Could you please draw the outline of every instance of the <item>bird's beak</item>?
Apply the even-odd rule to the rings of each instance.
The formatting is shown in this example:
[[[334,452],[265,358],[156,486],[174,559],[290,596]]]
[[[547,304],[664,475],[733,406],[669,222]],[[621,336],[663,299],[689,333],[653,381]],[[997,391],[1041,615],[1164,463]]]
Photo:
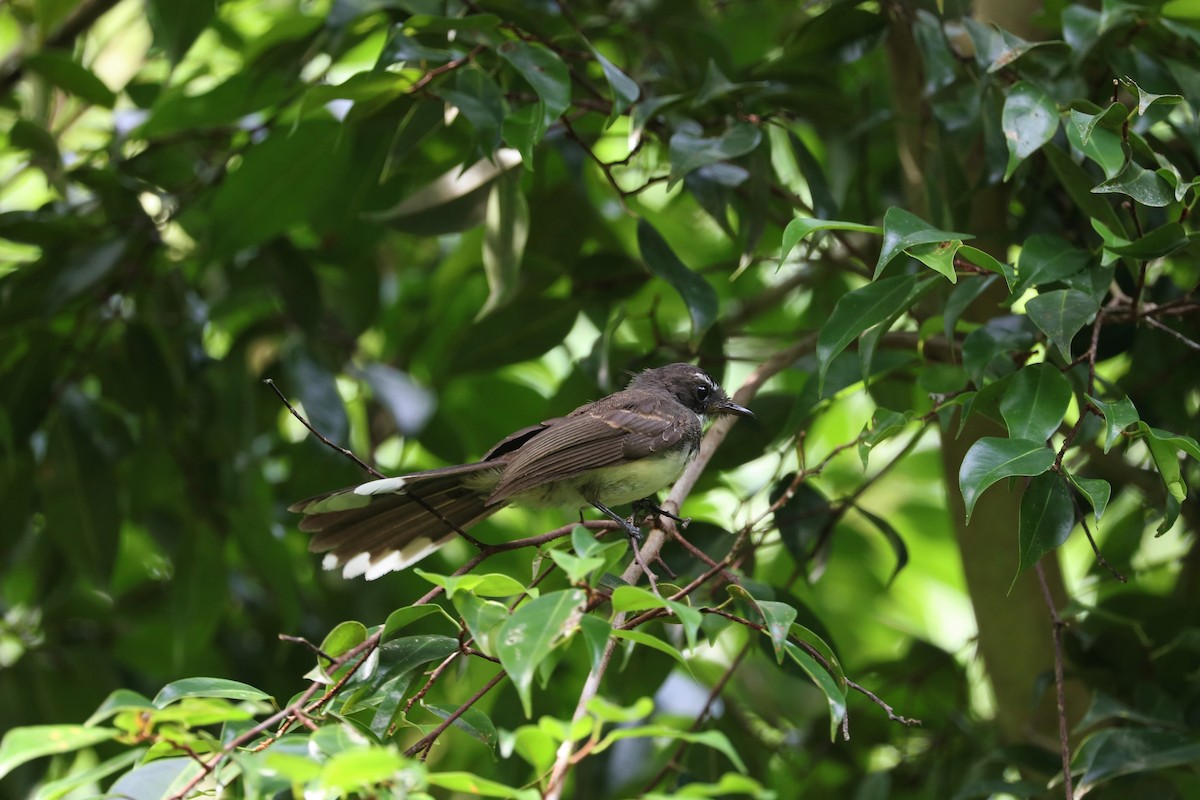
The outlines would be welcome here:
[[[750,410],[738,404],[727,398],[725,398],[710,406],[710,413],[715,414],[735,415],[741,417],[754,418],[755,416]]]

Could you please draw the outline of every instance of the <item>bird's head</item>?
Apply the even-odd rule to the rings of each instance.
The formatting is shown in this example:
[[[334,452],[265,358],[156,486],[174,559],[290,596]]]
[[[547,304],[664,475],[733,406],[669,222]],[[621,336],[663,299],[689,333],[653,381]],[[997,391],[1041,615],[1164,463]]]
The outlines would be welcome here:
[[[732,401],[718,383],[705,372],[696,366],[684,363],[676,363],[661,367],[644,370],[631,381],[628,388],[659,388],[671,393],[685,406],[698,414],[707,416],[730,415],[753,417],[753,413],[748,409]]]

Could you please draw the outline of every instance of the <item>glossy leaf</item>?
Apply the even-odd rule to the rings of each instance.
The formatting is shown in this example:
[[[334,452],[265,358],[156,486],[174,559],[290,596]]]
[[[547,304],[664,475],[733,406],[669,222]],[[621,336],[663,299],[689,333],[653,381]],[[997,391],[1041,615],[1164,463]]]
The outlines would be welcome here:
[[[846,713],[846,697],[845,690],[839,686],[830,673],[810,654],[794,643],[787,641],[785,648],[787,653],[809,676],[825,696],[828,706],[830,718],[830,733],[831,741],[836,740],[839,727]]]
[[[1068,487],[1060,475],[1048,472],[1032,478],[1022,496],[1020,509],[1019,554],[1018,575],[1034,565],[1042,556],[1064,544],[1075,524],[1074,508]]]
[[[16,727],[8,730],[0,741],[0,779],[26,762],[40,757],[67,753],[111,740],[120,732],[110,728],[63,724]]]
[[[685,266],[658,231],[646,219],[639,219],[637,229],[637,241],[642,258],[652,273],[673,287],[686,304],[691,318],[693,338],[698,340],[717,318],[718,300],[715,290],[705,279]]]
[[[53,85],[89,103],[111,109],[116,101],[116,94],[91,71],[63,51],[43,50],[26,57],[23,62],[24,67],[36,73]]]
[[[239,167],[230,173],[214,194],[208,226],[212,236],[211,245],[216,252],[225,254],[262,242],[287,230],[290,226],[305,221],[328,192],[348,151],[339,141],[343,134],[341,126],[331,120],[312,120],[300,124],[292,131],[281,130],[247,151]]]
[[[1017,263],[1017,282],[1013,289],[1014,294],[1018,296],[1029,288],[1060,281],[1078,273],[1088,265],[1090,259],[1087,252],[1071,245],[1060,237],[1044,234],[1037,234],[1026,240]]]
[[[1174,194],[1169,184],[1158,173],[1145,169],[1131,159],[1119,174],[1095,186],[1092,191],[1099,194],[1113,193],[1126,195],[1142,205],[1156,208],[1165,207],[1174,202]]]
[[[1076,783],[1080,791],[1087,791],[1118,776],[1193,764],[1200,759],[1200,745],[1189,736],[1180,732],[1138,728],[1110,728],[1091,734],[1079,747],[1074,758],[1073,769],[1083,772]]]
[[[1069,480],[1084,496],[1093,508],[1095,520],[1098,523],[1107,507],[1111,494],[1111,487],[1108,481],[1102,479],[1086,478],[1071,473],[1067,473]]]
[[[478,316],[483,317],[510,300],[517,293],[519,273],[527,242],[530,222],[528,204],[520,187],[520,172],[515,170],[501,176],[494,184],[488,199],[485,227],[483,261],[489,287],[489,295]]]
[[[520,40],[510,40],[498,46],[497,52],[510,63],[533,88],[543,103],[546,121],[557,119],[571,103],[571,81],[566,65],[553,51],[539,43]]]
[[[759,145],[762,135],[758,128],[748,123],[737,122],[721,135],[714,137],[705,137],[681,130],[670,136],[669,155],[671,168],[670,183],[677,182],[694,170],[707,165],[729,160],[747,154]]]
[[[819,333],[816,348],[818,363],[818,391],[822,392],[826,374],[833,359],[860,335],[868,329],[907,309],[918,296],[930,287],[929,281],[922,282],[914,275],[899,275],[873,282],[858,288],[840,298]]]
[[[882,247],[873,272],[873,279],[878,279],[883,270],[903,252],[920,245],[941,244],[974,238],[967,234],[944,231],[936,228],[915,215],[898,207],[890,207],[884,215],[884,226]]]
[[[496,655],[496,636],[501,625],[506,622],[510,614],[509,608],[503,603],[483,599],[472,592],[457,592],[452,601],[475,642],[474,646],[487,655]]]
[[[1042,442],[1026,440],[985,437],[973,443],[964,458],[959,472],[959,484],[964,500],[968,524],[977,499],[986,489],[999,480],[1015,476],[1036,476],[1045,473],[1054,463],[1056,453]]]
[[[237,681],[220,678],[186,678],[171,683],[163,687],[152,701],[154,706],[161,709],[184,698],[192,697],[217,698],[236,700],[271,700],[270,696],[254,687]]]
[[[381,637],[381,641],[385,642],[395,637],[395,634],[409,625],[431,614],[437,613],[446,614],[437,604],[424,604],[420,605],[402,607],[389,614],[385,622]]]
[[[1071,389],[1067,380],[1058,369],[1049,364],[1042,363],[1028,366],[1016,372],[1000,402],[1000,411],[1006,423],[1010,438],[1038,441],[1046,441],[1056,431],[1064,418],[1071,398]]]
[[[625,113],[628,108],[639,99],[641,92],[640,86],[633,80],[626,75],[615,65],[601,54],[593,46],[592,51],[601,67],[612,92],[612,109],[610,113],[608,124],[611,125],[613,121]]]
[[[1189,245],[1191,240],[1183,226],[1175,221],[1155,229],[1128,244],[1108,248],[1117,254],[1143,260],[1148,260],[1165,257]]]
[[[487,573],[475,574],[471,573],[455,576],[445,576],[432,573],[416,568],[414,572],[426,580],[445,589],[448,598],[453,599],[457,592],[468,592],[485,597],[508,597],[521,594],[525,591],[525,586],[515,579],[502,573]]]
[[[1113,403],[1106,403],[1088,395],[1088,400],[1100,411],[1104,418],[1106,431],[1103,450],[1107,455],[1121,433],[1138,421],[1139,417],[1136,409],[1127,396]]]
[[[482,711],[476,707],[471,707],[462,712],[452,723],[454,727],[460,730],[494,750],[497,744],[498,736],[496,728],[492,720]],[[447,719],[458,710],[460,706],[437,704],[425,704],[424,708],[443,719]]]
[[[911,412],[898,412],[883,408],[877,408],[873,413],[871,421],[863,430],[859,437],[858,452],[865,470],[867,466],[870,453],[874,447],[902,432],[906,427],[911,418]]]
[[[957,255],[977,266],[1002,275],[1010,291],[1012,291],[1017,280],[1016,271],[1012,265],[1002,262],[983,250],[967,245],[963,245],[957,250]]]
[[[1026,314],[1058,350],[1064,360],[1069,363],[1072,359],[1071,342],[1075,335],[1085,325],[1093,320],[1098,309],[1098,304],[1093,298],[1075,289],[1064,289],[1040,294],[1030,299],[1026,305]]]
[[[785,262],[789,254],[799,242],[811,233],[823,230],[841,230],[882,235],[883,227],[852,222],[827,220],[814,218],[796,218],[789,222],[783,233],[780,258],[780,263]]]
[[[612,597],[613,609],[617,611],[638,611],[659,608],[664,608],[670,611],[682,625],[689,648],[696,648],[696,636],[702,621],[702,614],[685,603],[666,599],[644,589],[633,586],[621,586],[614,590]]]
[[[586,601],[586,594],[577,588],[547,594],[521,605],[501,627],[496,640],[496,653],[516,688],[527,717],[531,715],[531,684],[536,669],[552,650],[575,630],[581,613],[580,608]]]
[[[667,655],[673,659],[689,673],[691,673],[691,667],[687,660],[679,650],[657,637],[639,630],[612,629],[611,636],[638,644],[643,645]]]
[[[1058,109],[1054,101],[1039,87],[1026,81],[1020,81],[1009,89],[1004,104],[1002,115],[1002,127],[1009,154],[1009,158],[1004,177],[1007,182],[1019,164],[1051,140],[1058,129],[1059,123]]]
[[[909,562],[909,552],[908,547],[900,533],[888,520],[856,505],[856,510],[878,530],[888,543],[896,557],[896,563],[888,579],[889,586]]]

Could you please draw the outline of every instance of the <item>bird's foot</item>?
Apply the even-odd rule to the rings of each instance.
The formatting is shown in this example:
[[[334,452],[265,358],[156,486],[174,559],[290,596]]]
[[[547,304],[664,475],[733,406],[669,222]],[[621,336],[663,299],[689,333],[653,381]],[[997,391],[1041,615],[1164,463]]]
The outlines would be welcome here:
[[[664,509],[658,505],[656,498],[648,497],[634,502],[633,506],[634,512],[633,519],[647,520],[655,516],[661,516],[673,520],[682,528],[686,528],[691,523],[691,518],[682,518]]]

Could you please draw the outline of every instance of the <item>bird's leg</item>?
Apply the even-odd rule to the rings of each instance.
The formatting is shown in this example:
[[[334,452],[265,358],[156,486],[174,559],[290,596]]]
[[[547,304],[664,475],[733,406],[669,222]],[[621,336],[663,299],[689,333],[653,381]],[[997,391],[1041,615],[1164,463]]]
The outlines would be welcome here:
[[[633,504],[635,519],[639,513],[645,518],[654,515],[667,517],[680,525],[680,527],[686,528],[691,522],[691,518],[683,518],[667,511],[658,505],[656,497],[648,497],[637,501]]]
[[[622,517],[606,506],[599,502],[591,501],[592,505],[606,516],[620,525],[631,540],[638,543],[642,538],[642,532],[631,520]]]

